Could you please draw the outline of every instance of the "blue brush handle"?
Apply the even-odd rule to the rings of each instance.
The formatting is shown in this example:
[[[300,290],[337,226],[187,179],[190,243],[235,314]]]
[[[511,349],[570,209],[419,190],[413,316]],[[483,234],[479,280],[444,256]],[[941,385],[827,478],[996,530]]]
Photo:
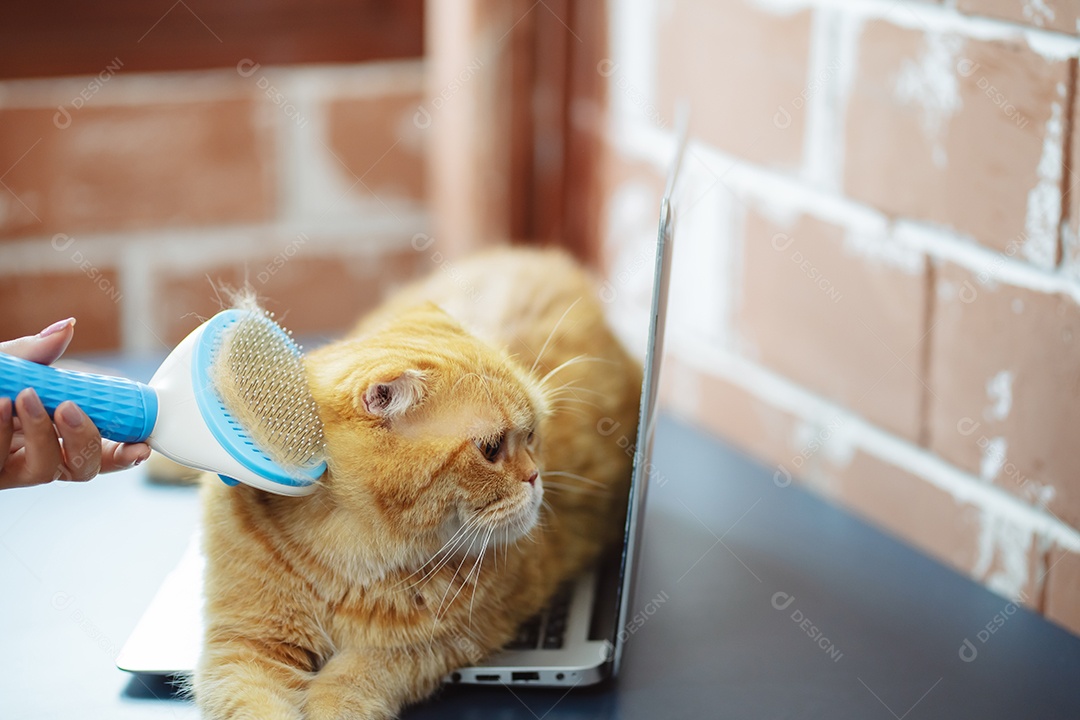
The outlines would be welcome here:
[[[0,353],[0,396],[13,398],[28,386],[34,388],[51,417],[59,403],[71,399],[89,416],[104,438],[120,442],[142,442],[150,435],[157,418],[158,404],[156,392],[149,386],[126,379],[54,368]]]

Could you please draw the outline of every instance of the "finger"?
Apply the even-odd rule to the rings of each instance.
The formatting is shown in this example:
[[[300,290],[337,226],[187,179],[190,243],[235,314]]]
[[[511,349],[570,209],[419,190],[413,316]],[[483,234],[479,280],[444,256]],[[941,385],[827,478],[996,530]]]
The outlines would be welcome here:
[[[0,462],[10,451],[11,445],[15,430],[15,419],[13,416],[13,407],[11,399],[7,397],[0,397]]]
[[[62,355],[73,338],[75,318],[67,318],[51,325],[41,331],[36,335],[24,337],[0,343],[0,351],[18,357],[41,364],[50,364]]]
[[[16,412],[22,421],[25,446],[25,461],[21,469],[20,485],[29,485],[50,482],[60,476],[62,468],[62,454],[54,426],[38,396],[32,388],[27,388],[17,395],[15,406]]]
[[[14,434],[13,411],[11,399],[3,396],[0,400],[0,488],[8,487],[4,477],[4,469],[12,451],[12,441]]]
[[[101,443],[101,472],[105,473],[127,469],[142,463],[150,456],[151,448],[145,443],[118,443],[106,440]]]
[[[96,476],[100,470],[102,443],[101,436],[93,423],[73,401],[65,401],[58,406],[53,419],[62,441],[65,468],[64,479],[81,482],[89,480]]]
[[[0,473],[0,488],[11,488],[20,487],[41,483],[30,482],[26,482],[25,463],[25,450],[12,451],[7,458]]]

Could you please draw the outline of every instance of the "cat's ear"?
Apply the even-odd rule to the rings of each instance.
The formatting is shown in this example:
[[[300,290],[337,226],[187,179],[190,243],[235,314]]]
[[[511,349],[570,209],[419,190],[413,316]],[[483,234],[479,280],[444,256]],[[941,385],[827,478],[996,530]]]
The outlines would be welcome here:
[[[390,380],[373,383],[364,390],[362,397],[364,409],[372,415],[393,420],[403,415],[411,408],[419,404],[424,398],[426,385],[423,373],[416,370],[407,370],[399,376]]]

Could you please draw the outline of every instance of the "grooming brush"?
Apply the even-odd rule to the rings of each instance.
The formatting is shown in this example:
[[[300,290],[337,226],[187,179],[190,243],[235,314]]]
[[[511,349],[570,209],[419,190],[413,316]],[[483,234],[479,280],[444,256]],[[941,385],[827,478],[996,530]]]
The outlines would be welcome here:
[[[147,442],[153,449],[182,464],[219,474],[230,485],[238,481],[277,494],[297,496],[312,493],[326,468],[323,429],[304,371],[300,347],[264,310],[244,308],[222,311],[193,331],[168,356],[147,385],[122,378],[52,368],[0,353],[0,395],[13,397],[24,388],[33,387],[51,416],[63,400],[74,400],[96,425],[103,437],[120,442]]]

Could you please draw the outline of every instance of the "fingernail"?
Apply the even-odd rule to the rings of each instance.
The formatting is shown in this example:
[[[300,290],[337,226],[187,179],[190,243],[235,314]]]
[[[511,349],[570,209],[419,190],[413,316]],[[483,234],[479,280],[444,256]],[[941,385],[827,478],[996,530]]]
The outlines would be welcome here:
[[[137,458],[134,462],[132,466],[137,466],[141,464],[148,459],[149,455],[146,456]]]
[[[75,325],[75,317],[69,317],[69,318],[56,322],[39,332],[37,336],[43,338],[56,333],[64,329],[70,325]]]
[[[35,419],[40,419],[48,415],[39,397],[33,388],[28,388],[23,392],[25,393],[24,406],[29,416]]]
[[[84,412],[74,403],[65,403],[60,410],[61,416],[65,423],[73,427],[81,427],[87,418]]]

